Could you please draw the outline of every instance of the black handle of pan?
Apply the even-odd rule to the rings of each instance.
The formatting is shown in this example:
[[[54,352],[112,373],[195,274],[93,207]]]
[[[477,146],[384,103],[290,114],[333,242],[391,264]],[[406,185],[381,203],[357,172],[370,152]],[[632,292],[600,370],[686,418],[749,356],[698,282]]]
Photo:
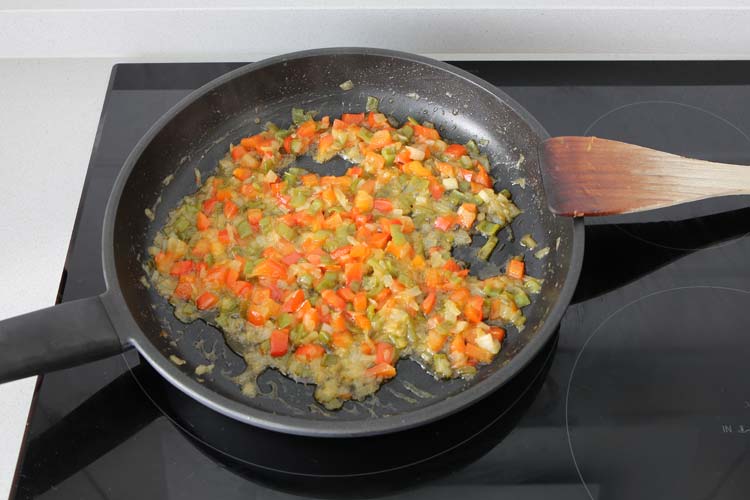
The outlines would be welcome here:
[[[125,349],[114,328],[99,296],[64,303],[19,316],[0,321],[0,383],[74,366],[120,353]]]

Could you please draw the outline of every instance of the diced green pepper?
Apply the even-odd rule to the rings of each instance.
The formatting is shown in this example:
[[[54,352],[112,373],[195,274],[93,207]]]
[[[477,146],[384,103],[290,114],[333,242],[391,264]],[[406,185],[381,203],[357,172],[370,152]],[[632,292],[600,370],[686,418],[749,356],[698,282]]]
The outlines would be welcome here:
[[[323,366],[328,367],[332,366],[338,363],[340,359],[339,356],[332,354],[326,354],[323,359],[322,364]]]
[[[377,113],[378,112],[379,100],[378,98],[372,96],[368,96],[367,98],[366,105],[366,111],[371,112]]]
[[[291,314],[287,313],[283,313],[279,316],[278,323],[279,328],[284,328],[290,325],[294,322],[294,318]]]
[[[313,282],[313,277],[309,274],[305,273],[297,276],[297,282],[300,287],[305,288],[309,288],[311,287]]]
[[[337,285],[339,276],[338,273],[331,271],[327,271],[321,279],[319,283],[315,286],[315,290],[320,292],[320,291],[333,288]]]
[[[391,145],[386,147],[381,150],[381,154],[385,160],[386,165],[392,165],[395,160],[396,156],[396,152],[395,147]]]
[[[320,199],[316,199],[314,200],[313,200],[308,211],[313,214],[314,214],[320,211],[323,207],[323,203]]]
[[[293,133],[292,129],[288,129],[278,129],[274,134],[275,138],[281,140],[282,140]]]
[[[182,232],[188,229],[191,225],[189,221],[185,217],[179,216],[181,217],[178,217],[174,224],[174,227],[177,232]]]
[[[493,251],[499,242],[498,238],[494,236],[490,236],[485,244],[479,250],[477,255],[479,259],[484,260],[488,260]]]
[[[281,236],[287,240],[293,240],[296,234],[295,230],[282,222],[278,222],[275,227],[275,231]]]
[[[290,148],[293,154],[298,154],[301,152],[303,145],[302,140],[298,138],[296,138],[291,141]]]
[[[302,108],[292,108],[291,114],[292,116],[292,120],[295,125],[299,125],[303,123],[309,119]]]
[[[518,290],[514,295],[514,301],[519,308],[525,307],[531,303],[529,298],[527,294],[522,290]]]
[[[412,127],[408,125],[404,125],[404,126],[398,129],[397,133],[407,138],[407,140],[411,139],[413,135],[413,131],[414,132]],[[416,121],[410,118],[409,117],[410,122],[415,123],[416,125]]]
[[[452,374],[452,371],[449,359],[444,353],[440,353],[433,356],[433,369],[436,375],[441,378],[451,378]]]
[[[274,222],[274,218],[269,216],[267,216],[262,218],[259,222],[259,226],[261,231],[264,235],[269,233],[272,228]]]
[[[245,238],[251,235],[253,231],[249,223],[245,220],[242,220],[237,226],[238,233],[241,238]]]
[[[363,127],[358,132],[358,137],[362,139],[364,141],[369,143],[372,138],[373,134],[373,133]]]
[[[469,152],[471,156],[476,156],[480,154],[479,149],[475,141],[473,139],[468,141],[465,145],[466,148],[468,152]]]
[[[401,246],[407,243],[406,237],[404,235],[402,231],[401,226],[393,223],[390,227],[390,232],[392,239],[393,243],[398,246]]]
[[[291,196],[290,205],[295,208],[298,208],[305,204],[308,200],[308,196],[304,189],[292,189]]]
[[[476,230],[486,237],[491,237],[495,235],[500,229],[500,225],[495,223],[490,222],[486,220],[483,220],[476,225]]]

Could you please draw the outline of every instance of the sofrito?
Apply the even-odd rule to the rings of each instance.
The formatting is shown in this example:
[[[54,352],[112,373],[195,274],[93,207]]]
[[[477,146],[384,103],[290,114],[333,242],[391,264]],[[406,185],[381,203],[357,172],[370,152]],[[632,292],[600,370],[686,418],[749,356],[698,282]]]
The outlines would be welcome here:
[[[522,310],[541,286],[540,281],[525,274],[524,262],[516,257],[507,262],[506,272],[481,281],[451,255],[452,247],[470,244],[473,236],[483,241],[477,257],[487,260],[499,244],[497,234],[520,213],[507,191],[495,191],[487,159],[472,140],[465,145],[446,142],[432,125],[409,118],[403,126],[377,110],[377,99],[370,98],[367,113],[346,113],[335,119],[292,109],[292,125],[285,129],[269,123],[261,133],[241,139],[220,162],[214,175],[204,180],[195,194],[185,197],[169,217],[150,250],[154,268],[151,278],[158,291],[170,301],[178,318],[187,322],[200,318],[222,329],[231,347],[246,359],[247,370],[236,379],[248,396],[256,394],[255,378],[269,366],[298,381],[316,384],[315,398],[328,409],[337,409],[348,399],[360,400],[375,392],[383,382],[397,375],[397,360],[409,356],[439,379],[474,376],[478,365],[491,363],[500,350],[509,324],[521,329],[525,320]],[[307,154],[320,164],[340,155],[352,164],[344,176],[320,175],[295,167],[295,158]]]

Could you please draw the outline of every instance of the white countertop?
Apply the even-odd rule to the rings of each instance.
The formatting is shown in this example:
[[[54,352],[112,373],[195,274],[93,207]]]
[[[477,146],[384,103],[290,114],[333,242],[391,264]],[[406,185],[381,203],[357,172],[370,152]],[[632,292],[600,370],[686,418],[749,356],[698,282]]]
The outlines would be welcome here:
[[[0,60],[0,175],[5,183],[1,232],[9,236],[0,248],[0,273],[3,285],[0,289],[0,319],[53,305],[58,288],[104,97],[112,62],[107,60]],[[16,463],[35,382],[35,377],[0,386],[0,498],[7,498]]]
[[[718,5],[696,0],[568,1],[563,8],[551,0],[508,1],[466,0],[457,8],[455,2],[416,0],[409,2],[381,0],[377,8],[363,7],[348,0],[313,1],[289,0],[258,1],[249,7],[239,0],[224,0],[207,9],[197,0],[152,0],[127,3],[119,0],[74,0],[61,8],[54,0],[7,0],[0,8],[0,174],[5,186],[0,232],[9,236],[0,248],[0,319],[52,305],[56,295],[111,68],[115,62],[152,60],[169,61],[242,61],[305,48],[340,45],[381,46],[453,59],[568,59],[699,58],[750,59],[750,9],[740,0],[725,1]],[[29,379],[0,386],[0,499],[8,496],[35,381]],[[400,33],[397,38],[388,38],[383,33]]]

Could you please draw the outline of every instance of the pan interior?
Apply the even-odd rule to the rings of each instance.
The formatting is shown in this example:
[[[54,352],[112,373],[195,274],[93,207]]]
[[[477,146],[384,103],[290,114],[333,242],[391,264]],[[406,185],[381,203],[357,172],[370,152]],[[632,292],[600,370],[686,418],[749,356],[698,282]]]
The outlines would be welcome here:
[[[536,336],[560,294],[571,259],[573,228],[571,219],[556,217],[547,210],[537,163],[537,147],[544,131],[532,126],[501,98],[462,76],[427,63],[378,53],[307,54],[250,70],[239,70],[234,77],[198,96],[155,134],[135,162],[117,209],[114,230],[115,270],[128,308],[150,343],[164,355],[164,362],[174,355],[187,362],[179,367],[185,377],[197,378],[203,386],[238,403],[252,417],[271,420],[280,415],[324,422],[357,421],[380,417],[398,418],[455,396],[467,388],[483,383],[488,391],[504,381],[503,366]],[[545,280],[542,292],[525,311],[528,326],[520,333],[511,328],[502,352],[493,364],[482,368],[473,380],[436,381],[413,362],[402,360],[398,366],[398,376],[365,402],[347,402],[342,410],[328,413],[313,401],[313,387],[292,382],[272,370],[259,377],[260,395],[251,399],[243,395],[230,377],[243,371],[244,362],[227,347],[220,332],[200,321],[187,325],[175,320],[169,303],[142,283],[148,247],[169,213],[182,197],[196,190],[195,168],[206,178],[231,144],[259,131],[266,121],[289,125],[291,107],[300,107],[330,116],[362,111],[368,95],[380,98],[380,110],[402,121],[408,116],[433,122],[447,140],[464,143],[471,137],[485,145],[480,147],[490,158],[497,189],[508,188],[523,212],[511,226],[515,238],[494,254],[489,264],[478,262],[472,249],[461,249],[455,254],[472,265],[472,272],[484,276],[499,272],[509,256],[525,253],[528,272]],[[540,261],[518,244],[520,236],[529,232],[541,247],[551,247],[550,255]],[[197,365],[214,365],[211,374],[195,375]],[[349,79],[355,85],[347,92],[338,86]],[[144,213],[148,207],[156,214],[153,223]],[[525,179],[525,188],[511,183],[517,179]],[[507,229],[500,233],[501,242],[510,236]]]

